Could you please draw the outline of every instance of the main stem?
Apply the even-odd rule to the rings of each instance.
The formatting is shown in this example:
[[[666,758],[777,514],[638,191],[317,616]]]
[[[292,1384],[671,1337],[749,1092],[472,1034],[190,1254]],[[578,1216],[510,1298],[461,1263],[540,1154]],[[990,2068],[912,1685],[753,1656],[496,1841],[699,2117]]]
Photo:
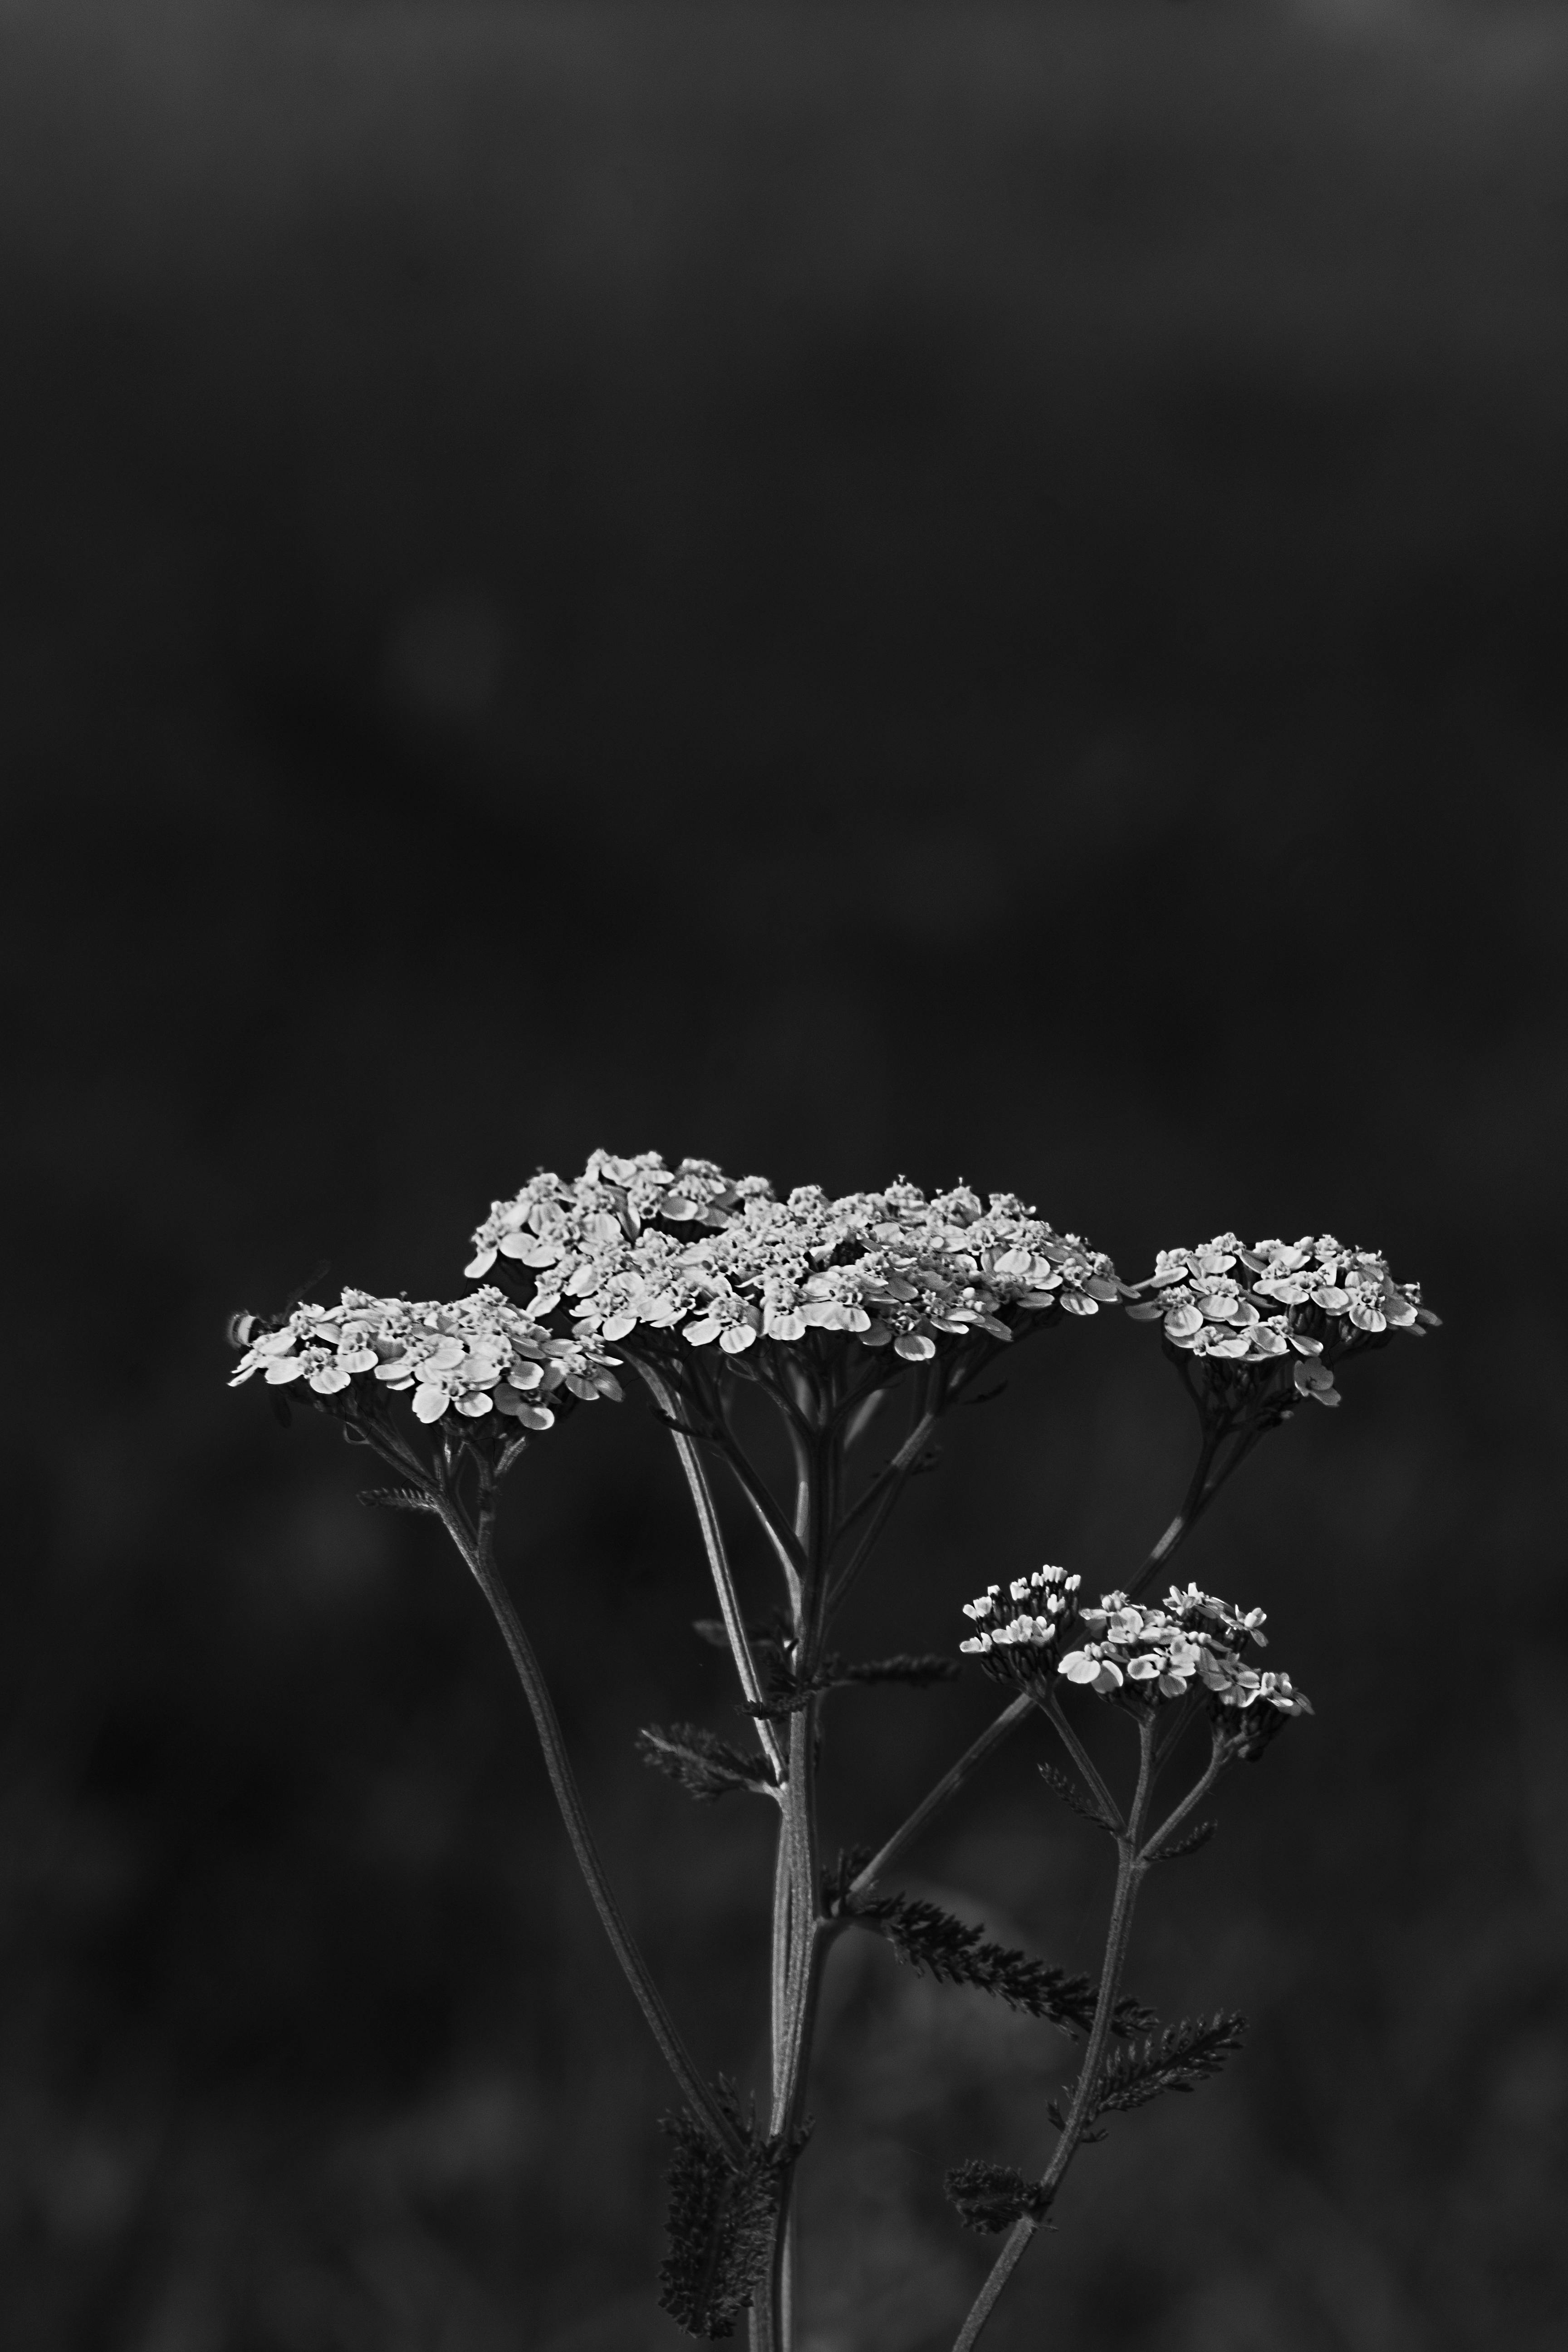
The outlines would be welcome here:
[[[739,2134],[717,2104],[690,2055],[632,1937],[611,1888],[587,1821],[552,1701],[534,1653],[497,1571],[493,1553],[493,1514],[487,1503],[472,1525],[456,1505],[446,1500],[437,1507],[443,1525],[485,1596],[501,1633],[531,1709],[561,1815],[591,1897],[613,1948],[658,2044],[690,2110],[737,2162],[744,2153]]]
[[[1138,1783],[1123,1831],[1118,1834],[1118,1868],[1094,2019],[1067,2120],[1050,2163],[1038,2183],[1039,2210],[1021,2217],[1014,2225],[956,2339],[952,2352],[972,2352],[1007,2281],[1031,2242],[1073,2158],[1093,2111],[1093,2103],[1113,2023],[1118,1990],[1128,1947],[1138,1888],[1146,1866],[1139,1843],[1152,1784],[1152,1717],[1147,1714],[1139,1719],[1140,1759]]]
[[[788,1753],[774,1891],[773,1955],[774,2014],[770,2137],[785,2150],[769,2260],[751,2315],[752,2352],[789,2352],[794,2334],[795,2232],[793,2221],[794,2161],[787,2147],[800,2126],[824,1960],[830,1937],[818,1907],[819,1860],[815,1787],[819,1699],[814,1696],[787,1717]],[[796,1443],[796,1496],[792,1527],[805,1566],[795,1609],[795,1669],[804,1679],[813,1672],[815,1639],[834,1526],[835,1494],[830,1434]]]

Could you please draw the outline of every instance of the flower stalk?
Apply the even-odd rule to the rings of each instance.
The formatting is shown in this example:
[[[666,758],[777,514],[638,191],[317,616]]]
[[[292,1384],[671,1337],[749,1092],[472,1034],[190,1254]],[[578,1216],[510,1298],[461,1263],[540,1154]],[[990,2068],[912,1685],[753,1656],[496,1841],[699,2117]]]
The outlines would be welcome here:
[[[474,1520],[447,1495],[436,1498],[436,1512],[490,1608],[530,1707],[560,1813],[588,1892],[613,1949],[658,2045],[687,2104],[727,2153],[738,2161],[743,2152],[739,2134],[716,2100],[686,2046],[621,1912],[593,1837],[549,1692],[530,1642],[499,1574],[493,1553],[493,1502],[487,1494]]]
[[[1152,1854],[1139,1843],[1152,1782],[1153,1713],[1148,1709],[1138,1718],[1139,1766],[1134,1795],[1116,1832],[1118,1864],[1093,2021],[1070,2105],[1051,2160],[1037,2184],[1030,2210],[1018,2215],[955,2340],[952,2352],[973,2352],[1008,2280],[1028,2249],[1065,2178],[1090,2120],[1115,2021],[1116,2006],[1130,1940],[1138,1891]]]

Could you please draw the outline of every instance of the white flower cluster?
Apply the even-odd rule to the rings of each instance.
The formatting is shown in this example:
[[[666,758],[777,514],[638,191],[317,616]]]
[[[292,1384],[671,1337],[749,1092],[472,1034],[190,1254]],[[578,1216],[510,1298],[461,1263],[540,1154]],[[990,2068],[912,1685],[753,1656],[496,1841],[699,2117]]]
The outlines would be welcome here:
[[[1244,1710],[1263,1702],[1289,1716],[1312,1712],[1309,1700],[1294,1687],[1288,1674],[1261,1672],[1246,1661],[1248,1645],[1267,1646],[1262,1610],[1242,1612],[1191,1584],[1184,1591],[1173,1587],[1162,1606],[1131,1602],[1121,1591],[1104,1595],[1099,1607],[1079,1612],[1079,1624],[1100,1631],[1062,1657],[1058,1671],[1062,1677],[1107,1696],[1131,1685],[1136,1695],[1149,1699],[1184,1697],[1195,1682],[1221,1705]]]
[[[1158,1294],[1127,1309],[1135,1319],[1162,1321],[1168,1341],[1199,1358],[1254,1366],[1293,1354],[1293,1381],[1299,1392],[1332,1406],[1341,1401],[1331,1372],[1321,1360],[1327,1341],[1342,1345],[1394,1329],[1418,1329],[1439,1320],[1422,1302],[1417,1283],[1395,1284],[1386,1261],[1376,1253],[1350,1249],[1329,1234],[1289,1244],[1271,1239],[1248,1247],[1227,1233],[1196,1248],[1161,1251],[1154,1274],[1134,1288]]]
[[[761,1339],[795,1342],[812,1329],[840,1331],[917,1362],[934,1356],[940,1337],[982,1331],[1008,1339],[1007,1309],[1040,1315],[1056,1307],[1083,1316],[1128,1294],[1109,1260],[1074,1235],[1060,1235],[1010,1194],[983,1199],[964,1187],[930,1197],[909,1183],[834,1198],[814,1186],[800,1187],[781,1201],[762,1178],[730,1181],[709,1162],[684,1160],[672,1171],[653,1153],[620,1160],[597,1152],[576,1181],[540,1174],[511,1202],[498,1204],[476,1235],[469,1276],[484,1275],[500,1255],[535,1270],[538,1284],[527,1311],[540,1317],[564,1306],[580,1333],[613,1344],[641,1331],[679,1334],[689,1344],[738,1355]]]
[[[319,1397],[342,1394],[358,1380],[371,1378],[394,1392],[412,1391],[412,1411],[422,1423],[433,1423],[449,1410],[471,1421],[497,1412],[535,1431],[552,1427],[555,1414],[545,1400],[562,1386],[577,1398],[621,1397],[610,1358],[580,1339],[559,1339],[490,1287],[449,1303],[412,1302],[345,1288],[337,1307],[300,1305],[276,1330],[240,1327],[247,1351],[229,1385],[237,1386],[259,1371],[269,1387],[301,1381]]]
[[[1097,1607],[1079,1609],[1075,1599],[1081,1579],[1050,1564],[1009,1584],[1005,1599],[996,1583],[963,1608],[977,1633],[959,1644],[962,1653],[991,1657],[1010,1674],[1039,1672],[1067,1629],[1077,1641],[1056,1663],[1058,1676],[1108,1696],[1126,1687],[1142,1698],[1180,1698],[1195,1684],[1221,1705],[1244,1709],[1264,1702],[1286,1716],[1311,1712],[1310,1704],[1283,1673],[1261,1672],[1246,1661],[1249,1646],[1267,1647],[1262,1610],[1242,1612],[1194,1585],[1170,1591],[1163,1605],[1140,1605],[1120,1591],[1104,1595]]]
[[[1027,1577],[1013,1580],[1008,1587],[1008,1602],[1002,1601],[1000,1586],[994,1583],[979,1598],[963,1605],[963,1613],[977,1623],[976,1636],[960,1642],[961,1653],[984,1655],[998,1649],[1016,1646],[1042,1649],[1055,1642],[1061,1622],[1075,1605],[1072,1599],[1081,1583],[1079,1575],[1068,1575],[1060,1566],[1046,1565]]]

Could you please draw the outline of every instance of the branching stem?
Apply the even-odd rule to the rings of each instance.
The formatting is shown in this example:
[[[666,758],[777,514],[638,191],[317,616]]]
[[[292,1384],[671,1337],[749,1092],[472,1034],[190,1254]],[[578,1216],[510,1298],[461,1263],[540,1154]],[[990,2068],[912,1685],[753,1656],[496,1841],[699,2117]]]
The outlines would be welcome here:
[[[744,1696],[755,1706],[765,1703],[763,1689],[751,1648],[734,1585],[717,1507],[704,1464],[694,1438],[677,1425],[670,1431],[692,1497],[724,1624]],[[763,1716],[756,1719],[758,1736],[782,1784],[787,1769],[784,1752],[773,1723]],[[637,1368],[668,1422],[676,1422],[675,1400],[658,1375],[644,1364]]]

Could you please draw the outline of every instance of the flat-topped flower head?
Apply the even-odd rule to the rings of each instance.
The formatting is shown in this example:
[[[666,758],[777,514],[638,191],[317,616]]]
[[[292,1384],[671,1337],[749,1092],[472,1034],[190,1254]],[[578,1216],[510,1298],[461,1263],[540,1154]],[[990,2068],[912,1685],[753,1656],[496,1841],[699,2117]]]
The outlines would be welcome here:
[[[1198,1246],[1160,1251],[1153,1274],[1133,1289],[1151,1294],[1127,1309],[1135,1319],[1160,1322],[1167,1347],[1191,1360],[1201,1400],[1228,1413],[1277,1421],[1306,1396],[1331,1406],[1340,1402],[1331,1367],[1345,1356],[1384,1341],[1396,1330],[1420,1331],[1440,1319],[1422,1304],[1419,1284],[1395,1282],[1385,1259],[1375,1252],[1350,1249],[1329,1235],[1287,1244],[1274,1239],[1247,1246],[1232,1233]]]
[[[490,1215],[474,1234],[474,1254],[465,1271],[471,1279],[487,1274],[500,1256],[534,1269],[573,1262],[580,1252],[634,1239],[646,1228],[660,1222],[678,1228],[721,1226],[739,1200],[770,1189],[763,1178],[729,1179],[710,1161],[684,1159],[673,1171],[656,1152],[626,1158],[595,1150],[580,1177],[567,1181],[541,1171],[510,1201],[493,1202]]]
[[[1005,1596],[994,1582],[977,1599],[963,1604],[963,1613],[975,1623],[975,1633],[959,1643],[961,1653],[984,1657],[994,1669],[1023,1676],[1042,1669],[1073,1609],[1081,1577],[1049,1563],[1009,1584]]]
[[[491,1287],[449,1302],[416,1302],[345,1288],[337,1306],[300,1305],[273,1328],[247,1318],[238,1332],[245,1353],[230,1384],[237,1387],[259,1373],[270,1388],[301,1387],[312,1401],[351,1421],[374,1413],[380,1394],[407,1393],[416,1420],[430,1425],[452,1415],[470,1425],[495,1414],[526,1431],[550,1428],[563,1395],[586,1401],[621,1395],[607,1353],[582,1339],[557,1337]]]
[[[568,1316],[583,1338],[621,1347],[678,1373],[691,1351],[709,1352],[776,1385],[844,1345],[887,1353],[887,1367],[872,1380],[987,1342],[1001,1343],[1053,1315],[1089,1316],[1127,1294],[1109,1259],[1076,1235],[1058,1234],[1011,1194],[983,1198],[965,1186],[930,1195],[902,1180],[882,1191],[834,1196],[805,1185],[780,1198],[763,1178],[729,1179],[710,1161],[682,1160],[672,1171],[656,1153],[622,1160],[598,1153],[576,1180],[540,1174],[510,1202],[498,1202],[477,1235],[469,1271],[510,1283],[533,1276],[519,1301],[532,1317]]]
[[[1121,1591],[1103,1595],[1099,1606],[1081,1609],[1071,1630],[1072,1645],[1062,1653],[1057,1670],[1061,1678],[1102,1696],[1143,1706],[1183,1698],[1194,1691],[1206,1693],[1216,1719],[1229,1728],[1251,1708],[1272,1709],[1280,1717],[1311,1713],[1310,1704],[1284,1674],[1261,1671],[1250,1662],[1249,1651],[1267,1646],[1262,1610],[1244,1612],[1192,1584],[1184,1589],[1173,1587],[1162,1603],[1131,1602]]]

